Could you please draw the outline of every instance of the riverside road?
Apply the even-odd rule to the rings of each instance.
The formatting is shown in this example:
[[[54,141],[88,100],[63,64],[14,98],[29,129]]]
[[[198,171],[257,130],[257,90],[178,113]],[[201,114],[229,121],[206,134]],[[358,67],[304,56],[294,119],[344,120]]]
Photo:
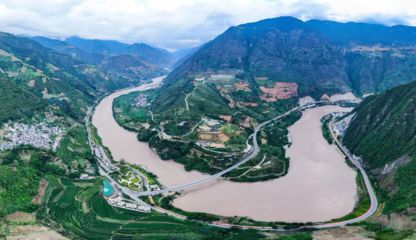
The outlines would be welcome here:
[[[257,156],[260,150],[259,149],[257,138],[258,132],[265,126],[270,123],[281,119],[296,111],[301,111],[305,109],[315,107],[316,105],[324,102],[321,101],[294,108],[276,117],[260,124],[255,128],[253,133],[249,137],[247,141],[252,140],[252,144],[249,150],[244,155],[240,161],[226,169],[213,175],[181,185],[169,188],[161,189],[161,190],[137,192],[129,189],[127,195],[135,199],[139,199],[139,197],[156,195],[161,194],[184,191],[215,180],[244,164]],[[321,229],[339,227],[365,220],[374,214],[377,210],[378,206],[378,202],[369,178],[361,164],[360,161],[350,154],[348,150],[338,140],[332,130],[332,121],[330,127],[332,136],[341,153],[351,161],[363,177],[371,201],[371,205],[367,212],[362,215],[352,219],[335,222],[326,223],[304,226],[294,229],[288,230],[290,231],[306,229],[310,228]],[[245,229],[269,230],[272,231],[287,231],[286,229],[278,228],[255,226],[244,226],[222,223],[211,223],[210,225],[224,228],[236,226]],[[144,87],[145,90],[152,88],[154,84],[150,84]],[[90,144],[93,149],[97,147],[91,140]],[[126,193],[126,189],[121,189]]]

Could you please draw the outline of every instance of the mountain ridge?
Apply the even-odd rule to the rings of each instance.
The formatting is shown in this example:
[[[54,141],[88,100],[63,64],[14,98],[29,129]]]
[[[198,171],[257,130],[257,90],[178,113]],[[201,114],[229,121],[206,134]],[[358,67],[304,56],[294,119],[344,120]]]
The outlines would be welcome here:
[[[383,212],[387,214],[398,213],[414,217],[414,211],[416,195],[416,185],[414,179],[416,175],[416,129],[415,125],[416,113],[416,82],[396,87],[378,95],[366,98],[354,111],[355,115],[348,128],[343,138],[344,144],[356,155],[361,157],[366,167],[372,174],[380,186],[382,200],[385,204]]]

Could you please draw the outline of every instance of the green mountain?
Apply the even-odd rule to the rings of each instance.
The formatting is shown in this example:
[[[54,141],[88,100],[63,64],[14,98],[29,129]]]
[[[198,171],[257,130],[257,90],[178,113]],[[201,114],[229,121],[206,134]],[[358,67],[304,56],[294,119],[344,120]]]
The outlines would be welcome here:
[[[225,72],[231,72],[250,84],[253,92],[257,92],[264,79],[274,82],[293,82],[299,85],[298,92],[300,96],[310,95],[319,98],[325,93],[331,94],[351,91],[359,95],[367,93],[380,92],[395,86],[416,80],[415,56],[416,46],[416,28],[401,26],[389,27],[381,25],[361,23],[342,23],[314,20],[304,22],[293,17],[281,17],[232,27],[216,38],[203,46],[179,66],[169,75],[164,88],[164,93],[155,104],[162,109],[164,105],[167,109],[177,99],[181,99],[186,93],[186,89],[191,89],[193,79],[197,76],[205,74],[209,75]]]
[[[40,98],[32,93],[20,87],[16,84],[9,80],[4,78],[0,78],[0,103],[0,123],[9,120],[13,120],[21,118],[27,116],[32,116],[36,111],[41,109],[45,107],[45,102]]]
[[[416,80],[416,40],[410,37],[416,34],[416,28],[400,26],[390,27],[380,25],[359,23],[342,23],[314,20],[305,22],[291,17],[281,17],[232,27],[216,38],[199,48],[170,73],[160,89],[142,96],[137,94],[121,97],[114,102],[117,109],[116,118],[121,125],[139,132],[139,139],[146,141],[165,159],[172,158],[184,164],[187,169],[196,169],[200,171],[213,172],[223,169],[237,160],[229,158],[220,161],[210,153],[204,154],[204,162],[194,153],[200,151],[199,144],[211,146],[210,150],[232,149],[236,153],[244,147],[243,137],[249,135],[256,124],[271,118],[295,106],[299,97],[310,95],[318,99],[325,94],[352,92],[359,94],[383,91],[392,87]],[[299,117],[292,116],[275,129],[267,129],[281,134],[281,141],[271,152],[282,161],[286,161],[283,147],[286,141],[285,129]],[[263,151],[265,155],[271,155],[268,148],[273,141],[265,131],[263,137]],[[273,178],[275,172],[282,172],[281,166],[265,171],[266,179]],[[220,121],[217,127],[207,127],[201,122]],[[164,137],[150,130],[155,128],[160,128]],[[150,106],[140,105],[146,97]],[[363,31],[371,34],[362,36]],[[254,176],[251,180],[258,180]],[[202,125],[202,130],[197,128]]]
[[[74,45],[62,40],[55,39],[39,36],[35,36],[37,37],[31,37],[29,38],[39,43],[44,46],[52,49],[60,53],[64,54],[69,55],[79,60],[89,63],[94,64],[98,64],[103,60],[104,56],[104,55],[96,53],[90,53],[81,49]]]
[[[65,40],[65,41],[91,54],[99,54],[107,56],[126,55],[132,55],[138,57],[147,63],[166,67],[173,63],[173,57],[171,53],[163,49],[158,48],[142,43],[127,44],[116,41],[108,40],[89,39],[85,39],[77,37],[71,37]]]
[[[118,76],[132,80],[141,80],[151,78],[160,75],[167,73],[163,68],[166,66],[169,56],[160,56],[169,53],[144,44],[128,45],[113,41],[87,40],[76,38],[69,38],[68,41],[64,41],[42,37],[32,37],[32,39],[47,47],[64,54],[69,55],[78,60],[87,63],[95,65],[100,69]],[[70,40],[79,46],[67,42]]]
[[[416,181],[413,180],[416,174],[416,82],[391,89],[379,95],[369,97],[365,99],[359,107],[354,110],[355,115],[344,136],[343,141],[350,150],[356,155],[362,157],[365,166],[376,176],[382,190],[385,194],[384,200],[386,203],[384,210],[387,213],[398,212],[416,215],[409,209],[416,206]]]

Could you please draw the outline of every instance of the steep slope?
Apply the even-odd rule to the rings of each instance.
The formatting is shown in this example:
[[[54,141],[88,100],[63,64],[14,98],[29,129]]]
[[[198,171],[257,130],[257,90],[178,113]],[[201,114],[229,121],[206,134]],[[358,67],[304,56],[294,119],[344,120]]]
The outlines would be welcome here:
[[[130,45],[121,53],[125,54],[129,54],[140,58],[146,62],[157,66],[161,66],[165,67],[170,66],[173,62],[174,61],[173,57],[171,53],[164,49],[156,48],[143,43],[137,43]]]
[[[258,89],[261,81],[265,79],[274,82],[294,82],[299,84],[299,96],[310,95],[319,98],[325,93],[331,94],[352,91],[359,95],[367,93],[383,91],[395,86],[416,80],[416,60],[415,56],[416,48],[416,28],[403,26],[389,27],[375,24],[355,23],[341,23],[315,20],[306,22],[290,17],[281,17],[232,27],[216,38],[202,47],[170,74],[164,88],[166,92],[156,104],[158,105],[171,104],[170,99],[179,99],[183,94],[182,90],[192,81],[195,76],[206,74],[213,74],[231,70],[242,72],[243,79],[249,83],[253,89]]]
[[[107,71],[119,74],[122,76],[134,79],[134,78],[139,79],[147,79],[158,75],[162,75],[165,71],[152,64],[150,64],[144,61],[139,57],[132,55],[118,55],[116,56],[108,57],[100,63],[99,67],[104,70]]]
[[[353,152],[363,157],[371,168],[383,167],[384,165],[405,155],[416,155],[416,83],[412,83],[389,90],[382,94],[369,97],[354,111],[357,115],[352,122],[343,140]]]
[[[100,70],[95,66],[81,62],[71,56],[59,53],[49,48],[44,47],[38,43],[30,39],[5,33],[0,33],[0,76],[9,80],[21,88],[39,97],[50,104],[58,106],[75,119],[82,119],[82,112],[85,106],[92,103],[97,97],[106,92],[119,88],[128,86],[138,81],[126,79]]]
[[[127,45],[113,41],[88,40],[69,38],[76,42],[80,47],[79,47],[68,42],[44,37],[33,37],[32,39],[51,49],[64,54],[69,55],[80,61],[96,65],[99,68],[106,71],[134,81],[146,79],[167,73],[163,68],[168,62],[169,56],[165,56],[165,54],[169,54],[165,50],[161,50],[142,44]]]
[[[397,212],[409,215],[415,215],[414,211],[410,209],[416,206],[416,181],[414,181],[416,173],[416,82],[391,89],[380,95],[368,97],[354,112],[356,114],[346,132],[343,141],[355,155],[361,156],[366,166],[377,178],[381,189],[384,193],[383,199],[386,203],[384,210],[385,213],[392,213]]]
[[[309,27],[321,33],[332,42],[339,44],[354,44],[373,45],[377,44],[386,45],[401,45],[406,46],[416,44],[416,32],[414,27],[399,25],[390,27],[379,24],[373,24],[354,22],[341,23],[332,21],[311,20],[306,22],[305,22]]]
[[[143,43],[127,44],[115,41],[107,40],[89,39],[85,39],[76,37],[72,37],[65,40],[67,42],[89,53],[94,54],[99,54],[111,56],[120,55],[132,55],[137,56],[148,63],[160,66],[168,66],[172,63],[171,54],[167,51],[163,49],[156,48]]]
[[[89,53],[81,49],[76,46],[65,41],[38,36],[36,37],[31,37],[31,39],[36,41],[42,45],[46,47],[50,48],[56,51],[64,54],[69,55],[75,58],[88,63],[97,64],[101,62],[103,60],[104,56],[101,54],[95,53],[97,54],[91,53]]]
[[[21,88],[14,83],[4,78],[0,78],[0,123],[9,120],[13,120],[18,119],[24,117],[31,117],[38,110],[45,107],[45,103],[40,98],[29,92]]]

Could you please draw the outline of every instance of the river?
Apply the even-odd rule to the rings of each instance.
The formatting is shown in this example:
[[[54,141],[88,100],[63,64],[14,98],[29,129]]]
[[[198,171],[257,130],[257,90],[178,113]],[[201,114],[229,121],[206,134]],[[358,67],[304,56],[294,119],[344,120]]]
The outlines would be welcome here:
[[[354,207],[357,186],[355,181],[356,173],[345,162],[342,156],[334,145],[329,145],[323,137],[320,128],[320,118],[329,112],[348,110],[337,106],[324,106],[305,111],[299,121],[289,128],[289,132],[292,143],[287,151],[287,155],[290,159],[290,167],[287,175],[279,179],[255,183],[238,183],[222,180],[215,181],[187,192],[173,202],[175,206],[188,211],[206,212],[226,216],[246,216],[256,220],[271,221],[304,222],[313,222],[324,221],[344,216],[352,211]],[[103,141],[103,145],[107,146],[116,160],[123,159],[127,162],[144,165],[152,172],[157,175],[160,182],[167,187],[177,186],[207,176],[195,171],[187,172],[182,165],[175,162],[162,160],[144,143],[138,141],[135,133],[127,131],[118,125],[112,116],[112,102],[117,97],[131,92],[144,90],[145,86],[118,91],[104,98],[97,106],[94,113],[92,122]]]

